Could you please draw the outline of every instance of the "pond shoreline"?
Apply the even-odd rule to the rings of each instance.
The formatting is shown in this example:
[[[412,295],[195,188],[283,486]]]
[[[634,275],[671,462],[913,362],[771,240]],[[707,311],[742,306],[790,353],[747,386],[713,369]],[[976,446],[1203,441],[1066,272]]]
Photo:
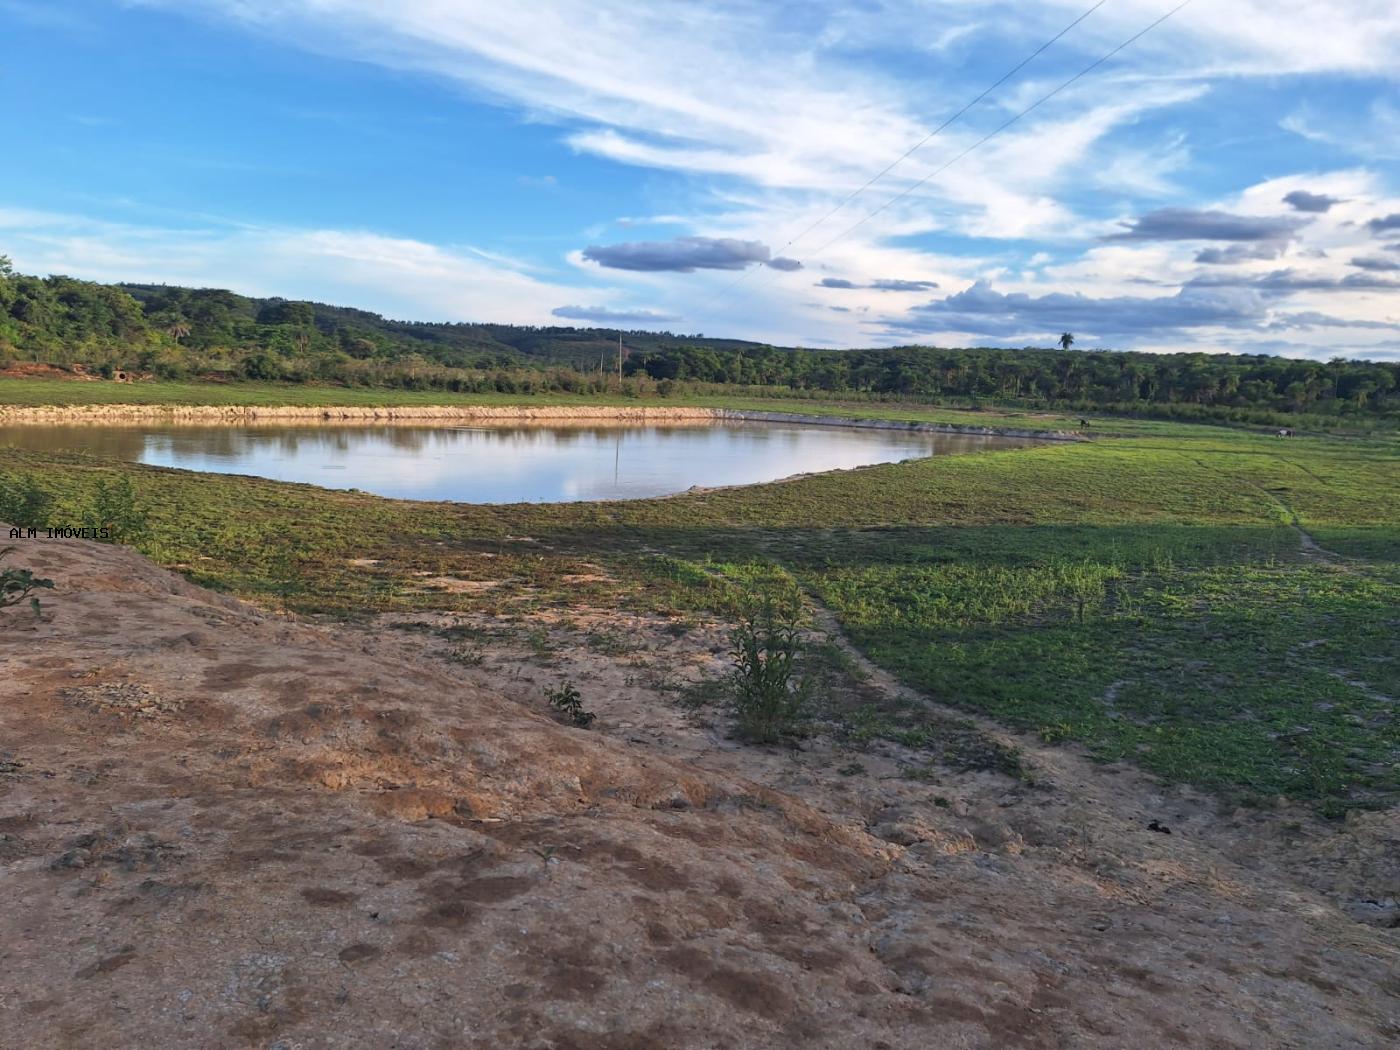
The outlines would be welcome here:
[[[0,424],[43,425],[92,423],[105,425],[144,424],[153,422],[218,425],[245,425],[265,422],[286,425],[420,424],[436,422],[506,423],[510,422],[643,424],[648,425],[723,422],[762,422],[998,437],[1016,437],[1052,441],[1083,441],[1089,438],[1077,431],[890,420],[782,412],[691,407],[515,405],[405,406],[183,406],[119,404],[68,406],[0,406]]]

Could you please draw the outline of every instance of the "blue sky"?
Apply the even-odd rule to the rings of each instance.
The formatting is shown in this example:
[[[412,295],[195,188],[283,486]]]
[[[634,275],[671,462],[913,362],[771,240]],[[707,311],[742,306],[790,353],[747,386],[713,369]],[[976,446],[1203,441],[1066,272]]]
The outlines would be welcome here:
[[[1174,6],[1160,0],[1108,0],[999,89],[834,214],[837,204],[1090,7],[1093,0],[646,3],[611,0],[540,0],[526,5],[464,0],[0,0],[0,104],[8,146],[0,190],[0,248],[25,272],[217,286],[367,307],[400,318],[644,326],[813,346],[1047,344],[1068,327],[1080,346],[1400,358],[1400,7],[1391,0],[1199,0],[961,160],[949,160]]]

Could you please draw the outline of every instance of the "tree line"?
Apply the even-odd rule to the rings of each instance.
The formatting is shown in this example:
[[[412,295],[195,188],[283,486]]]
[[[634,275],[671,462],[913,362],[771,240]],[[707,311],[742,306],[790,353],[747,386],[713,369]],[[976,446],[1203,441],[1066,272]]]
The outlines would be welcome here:
[[[1199,418],[1226,417],[1267,421],[1281,415],[1361,416],[1400,422],[1400,364],[1336,359],[1324,362],[1259,355],[1162,354],[1034,348],[931,348],[811,350],[664,332],[509,325],[394,321],[364,310],[307,302],[246,297],[226,290],[157,285],[108,285],[61,276],[37,277],[17,273],[0,255],[0,363],[32,361],[108,375],[124,370],[158,378],[319,382],[472,392],[617,391],[616,356],[619,336],[624,346],[623,391],[640,395],[736,388],[788,396],[1016,403]]]

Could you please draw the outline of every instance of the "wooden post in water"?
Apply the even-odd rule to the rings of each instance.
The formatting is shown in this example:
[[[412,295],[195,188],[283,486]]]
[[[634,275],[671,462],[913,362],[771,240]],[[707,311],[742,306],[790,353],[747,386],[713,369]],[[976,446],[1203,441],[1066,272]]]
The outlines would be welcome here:
[[[621,333],[619,331],[618,340],[617,367],[619,386],[619,395],[622,391],[623,369],[623,346]]]

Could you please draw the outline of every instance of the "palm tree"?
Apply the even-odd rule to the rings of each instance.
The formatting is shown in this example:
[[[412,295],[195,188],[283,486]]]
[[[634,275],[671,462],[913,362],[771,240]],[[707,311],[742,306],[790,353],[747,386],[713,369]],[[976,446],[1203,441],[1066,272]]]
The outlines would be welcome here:
[[[1075,341],[1074,335],[1069,332],[1064,332],[1059,338],[1058,342],[1062,349],[1067,350],[1072,346]]]

